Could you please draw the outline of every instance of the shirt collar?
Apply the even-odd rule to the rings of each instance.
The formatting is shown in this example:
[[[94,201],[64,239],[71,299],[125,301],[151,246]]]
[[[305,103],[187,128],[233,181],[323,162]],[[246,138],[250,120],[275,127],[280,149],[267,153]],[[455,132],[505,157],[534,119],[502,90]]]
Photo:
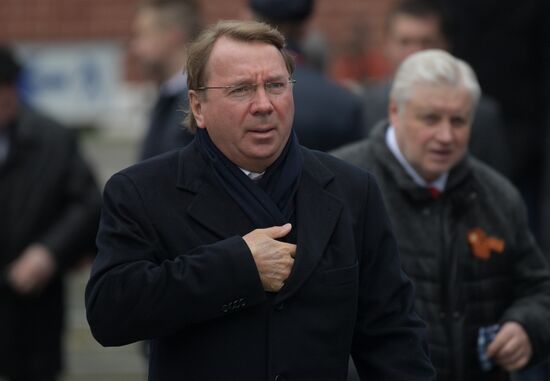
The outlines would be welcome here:
[[[261,172],[262,173],[252,172],[247,170],[239,167],[240,170],[248,177],[253,181],[258,181],[262,178],[265,173],[265,171]]]
[[[446,172],[441,175],[434,181],[429,183],[421,177],[418,173],[407,160],[404,156],[399,147],[397,141],[395,133],[395,129],[393,125],[390,125],[386,132],[385,136],[385,140],[386,144],[392,153],[398,161],[402,166],[406,172],[413,180],[416,184],[422,187],[435,187],[438,191],[443,192],[445,188],[447,182],[448,176],[448,172]]]

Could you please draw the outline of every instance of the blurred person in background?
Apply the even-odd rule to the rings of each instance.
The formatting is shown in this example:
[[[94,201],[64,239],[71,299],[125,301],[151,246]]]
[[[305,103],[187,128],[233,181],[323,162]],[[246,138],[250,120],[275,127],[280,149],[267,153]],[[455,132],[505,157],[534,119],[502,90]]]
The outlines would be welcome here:
[[[385,19],[383,51],[391,71],[391,77],[379,82],[368,84],[365,88],[365,119],[368,133],[383,119],[388,117],[389,94],[392,84],[392,78],[399,65],[410,55],[418,51],[429,49],[447,49],[443,28],[443,20],[439,9],[435,1],[429,0],[402,0],[396,2],[389,11]]]
[[[510,178],[519,189],[527,205],[529,221],[535,235],[543,244],[548,235],[548,228],[540,224],[546,206],[550,201],[550,193],[544,187],[543,180],[550,169],[545,163],[545,150],[544,141],[550,127],[550,2],[543,0],[490,0],[486,1],[470,0],[439,0],[447,16],[448,34],[453,54],[469,62],[476,72],[484,92],[498,101],[501,107],[504,124],[503,131],[511,160]],[[550,364],[547,360],[545,367],[521,374],[522,380],[550,380]]]
[[[550,1],[540,0],[490,0],[486,1],[470,0],[440,0],[448,17],[448,34],[453,54],[470,63],[476,72],[484,92],[498,101],[501,107],[505,127],[504,131],[513,165],[511,178],[520,190],[527,204],[531,225],[537,237],[548,233],[540,231],[540,200],[550,197],[550,194],[542,194],[542,179],[544,171],[549,169],[543,167],[544,159],[544,137],[549,127],[550,107]]]
[[[399,65],[410,55],[416,52],[427,49],[448,49],[446,34],[446,23],[442,9],[436,0],[403,0],[397,2],[389,12],[386,18],[384,46],[385,54],[393,74]],[[472,135],[469,145],[470,152],[476,157],[506,176],[511,174],[510,158],[507,149],[504,128],[500,110],[498,104],[490,98],[482,96],[476,109],[473,121]],[[367,136],[381,120],[388,118],[389,95],[392,84],[392,77],[381,82],[370,84],[364,88],[364,108]]]
[[[547,259],[550,260],[550,128],[547,128],[546,135],[546,140],[544,154],[544,161],[542,166],[543,170],[541,185],[541,204],[539,217],[540,219],[540,242],[541,248]],[[521,371],[517,376],[516,381],[545,381],[550,380],[550,360],[547,358],[545,362],[534,367]]]
[[[390,121],[382,121],[374,130],[369,139],[340,149],[334,155],[373,173],[379,182],[396,236],[404,270],[412,278],[416,291],[416,307],[419,314],[428,324],[431,357],[438,374],[438,381],[461,381],[508,380],[510,373],[542,360],[550,350],[550,267],[529,230],[525,206],[519,193],[508,180],[469,154],[467,149],[472,127],[472,120],[481,92],[474,72],[466,63],[441,50],[427,50],[410,55],[397,70],[390,94]]]
[[[64,275],[84,258],[95,254],[95,243],[101,198],[91,172],[81,156],[73,132],[63,128],[43,115],[22,104],[17,84],[21,69],[9,47],[1,46],[0,51],[0,378],[12,381],[55,381],[62,368],[62,334],[64,318]]]
[[[294,123],[294,129],[301,144],[309,148],[323,151],[327,151],[362,138],[364,124],[360,99],[346,89],[329,80],[309,63],[303,53],[303,44],[307,29],[307,23],[314,9],[314,0],[249,0],[248,4],[254,19],[266,22],[276,27],[287,38],[287,48],[296,59],[296,68],[294,77],[299,86],[294,87],[294,97],[296,108]]]
[[[154,80],[159,86],[159,93],[150,117],[150,123],[144,140],[140,158],[145,159],[187,145],[194,137],[183,128],[183,122],[188,109],[186,75],[185,71],[186,53],[186,45],[198,32],[200,28],[200,16],[198,6],[194,0],[143,0],[138,7],[134,22],[134,34],[131,44],[131,53],[136,57],[146,74]]]

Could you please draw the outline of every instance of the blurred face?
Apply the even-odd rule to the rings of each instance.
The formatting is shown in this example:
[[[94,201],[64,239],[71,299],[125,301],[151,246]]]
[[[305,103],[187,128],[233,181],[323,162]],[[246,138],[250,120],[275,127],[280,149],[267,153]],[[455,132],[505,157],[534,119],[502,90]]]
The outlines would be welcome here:
[[[386,54],[394,71],[400,65],[402,61],[412,54],[419,51],[429,49],[445,49],[445,42],[440,30],[440,20],[436,17],[427,17],[419,18],[403,14],[398,14],[393,19],[389,28],[386,40]]]
[[[418,84],[413,87],[411,97],[399,109],[393,98],[390,102],[390,119],[395,129],[398,146],[407,160],[422,178],[429,182],[433,181],[456,165],[465,155],[469,139],[473,114],[473,100],[467,90],[461,87],[457,88],[445,85],[434,86],[422,84]]]
[[[281,53],[272,45],[259,42],[246,43],[223,37],[214,44],[206,69],[206,82],[203,86],[234,86],[230,89],[191,90],[189,94],[191,107],[199,128],[205,128],[213,142],[224,154],[227,158],[240,167],[255,172],[261,172],[274,162],[282,151],[290,135],[294,114],[292,88],[287,82],[290,76]],[[244,96],[242,90],[255,86],[255,90]],[[285,88],[264,86],[266,84],[283,84]]]
[[[133,27],[133,37],[130,47],[132,55],[137,58],[140,64],[147,73],[159,81],[163,81],[170,77],[174,73],[168,73],[169,70],[167,66],[171,56],[177,48],[175,45],[177,41],[176,34],[176,28],[162,25],[157,11],[147,8],[142,8],[136,15]]]
[[[18,95],[15,86],[7,85],[0,85],[0,129],[7,127],[12,121],[16,118],[18,110]]]

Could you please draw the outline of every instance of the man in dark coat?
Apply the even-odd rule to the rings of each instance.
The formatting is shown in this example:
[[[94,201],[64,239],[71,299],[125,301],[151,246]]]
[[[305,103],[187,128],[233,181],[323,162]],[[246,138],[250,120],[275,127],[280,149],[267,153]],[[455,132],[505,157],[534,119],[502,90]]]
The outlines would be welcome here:
[[[545,152],[544,140],[550,116],[550,2],[538,0],[490,0],[486,1],[470,0],[440,0],[449,16],[449,35],[452,46],[452,53],[470,63],[476,72],[484,92],[498,101],[501,106],[505,128],[504,132],[509,148],[509,155],[512,159],[512,180],[520,190],[526,202],[531,225],[538,239],[547,234],[539,225],[541,208],[540,199],[546,196],[541,181],[544,175],[543,165]],[[550,378],[550,368],[547,372],[547,379]]]
[[[187,145],[194,137],[184,129],[183,122],[188,109],[186,75],[184,70],[186,57],[186,45],[195,36],[199,29],[199,13],[197,3],[193,0],[142,0],[138,8],[134,22],[134,35],[131,46],[131,52],[143,69],[159,86],[159,93],[150,116],[150,121],[142,146],[140,158],[145,159]]]
[[[440,50],[429,50],[412,54],[399,68],[392,87],[390,103],[390,124],[383,122],[374,129],[371,139],[338,150],[335,155],[373,173],[380,183],[396,235],[404,269],[415,284],[417,293],[416,306],[421,317],[428,323],[430,350],[440,381],[508,380],[510,372],[539,361],[550,349],[550,269],[528,228],[525,206],[517,190],[501,175],[467,154],[472,118],[480,92],[474,73],[466,63]]]
[[[435,0],[403,0],[396,3],[387,16],[384,42],[385,52],[393,73],[397,68],[410,54],[427,49],[446,49],[448,45],[446,35],[445,19],[442,10]],[[504,125],[498,103],[491,98],[482,95],[477,106],[473,121],[472,134],[469,145],[470,151],[474,156],[506,176],[510,176],[512,171],[510,156],[508,152]],[[365,87],[364,106],[366,132],[367,136],[377,124],[388,117],[389,95],[393,80],[389,78],[378,83],[370,84]]]
[[[452,52],[456,56],[469,62],[475,70],[484,92],[498,101],[502,108],[506,137],[510,144],[510,153],[514,160],[514,180],[517,184],[532,187],[533,194],[539,191],[542,159],[544,152],[544,136],[550,114],[550,2],[537,0],[516,1],[512,0],[487,1],[467,0],[440,0],[449,18],[448,26]],[[531,212],[537,213],[538,204]]]
[[[345,381],[349,354],[353,355],[363,380],[434,380],[434,373],[424,346],[424,326],[412,309],[412,285],[401,270],[395,244],[377,185],[370,175],[328,155],[299,146],[293,133],[292,58],[285,52],[283,35],[265,23],[221,22],[205,31],[189,49],[188,72],[189,98],[192,112],[189,127],[196,135],[194,142],[185,148],[135,165],[113,176],[105,187],[105,203],[97,239],[99,250],[86,291],[86,309],[93,335],[104,345],[122,345],[145,339],[151,340],[149,380],[221,381],[296,380]]]
[[[0,378],[7,377],[11,381],[54,381],[62,366],[61,336],[63,325],[63,275],[84,256],[95,253],[94,237],[97,230],[101,198],[91,173],[79,154],[76,141],[71,132],[20,104],[16,83],[20,68],[9,49],[0,47]]]
[[[288,41],[287,47],[291,53],[295,57],[296,67],[293,77],[299,85],[294,88],[294,97],[296,108],[294,120],[294,128],[300,144],[311,149],[327,151],[358,140],[364,136],[363,126],[364,122],[361,102],[359,97],[328,79],[309,64],[302,50],[302,41],[306,31],[306,24],[312,13],[315,0],[249,0],[249,6],[255,19],[266,22],[278,28]]]

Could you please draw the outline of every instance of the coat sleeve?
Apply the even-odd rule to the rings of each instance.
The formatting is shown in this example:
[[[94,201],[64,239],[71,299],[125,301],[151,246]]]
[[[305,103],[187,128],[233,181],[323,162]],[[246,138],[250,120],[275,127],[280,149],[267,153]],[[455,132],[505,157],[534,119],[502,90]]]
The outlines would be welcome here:
[[[182,253],[171,260],[158,260],[158,240],[154,228],[148,218],[136,187],[127,176],[118,173],[107,183],[104,195],[104,204],[97,238],[98,254],[93,265],[85,296],[88,321],[94,336],[102,345],[122,345],[141,340],[173,334],[191,324],[218,318],[247,307],[255,305],[265,300],[265,294],[249,248],[241,237],[235,236]]]
[[[377,380],[435,380],[435,372],[429,358],[426,340],[426,326],[414,311],[414,299],[412,283],[401,269],[397,247],[379,189],[372,177],[367,192],[366,208],[363,212],[364,217],[363,236],[363,256],[360,260],[360,291],[357,321],[352,350],[352,355],[359,374],[362,380],[372,379]]]
[[[513,276],[514,302],[505,312],[502,318],[502,322],[509,321],[515,321],[521,324],[527,333],[533,348],[533,362],[540,360],[550,352],[550,270],[548,260],[539,249],[528,227],[526,210],[518,194],[513,203],[516,207],[511,221],[515,221],[517,227],[514,247],[512,253],[513,257]]]
[[[101,204],[101,198],[98,188],[91,170],[80,154],[75,136],[68,131],[58,135],[60,148],[67,152],[63,157],[63,172],[59,179],[60,183],[57,196],[62,198],[62,207],[57,216],[49,225],[47,229],[43,232],[38,241],[43,244],[52,252],[56,259],[58,268],[63,269],[71,266],[80,258],[85,255],[95,255],[96,248],[94,242],[96,236]]]

